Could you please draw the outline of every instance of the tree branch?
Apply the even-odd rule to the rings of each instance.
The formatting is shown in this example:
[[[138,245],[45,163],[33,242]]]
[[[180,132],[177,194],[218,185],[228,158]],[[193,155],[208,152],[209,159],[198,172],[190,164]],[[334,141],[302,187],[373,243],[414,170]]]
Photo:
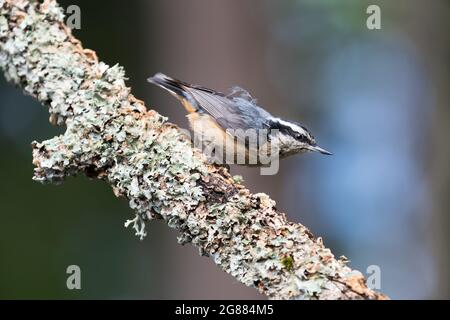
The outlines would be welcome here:
[[[128,199],[130,207],[135,210],[137,216],[126,224],[132,224],[139,236],[145,236],[145,221],[159,218],[181,233],[178,239],[181,244],[190,243],[197,247],[202,255],[210,256],[219,267],[246,285],[255,287],[261,293],[274,299],[383,299],[387,297],[367,288],[362,273],[349,269],[344,258],[336,259],[328,248],[324,247],[321,238],[316,239],[306,227],[287,221],[286,216],[276,210],[274,201],[264,194],[253,194],[233,179],[225,169],[208,164],[204,156],[196,149],[179,129],[153,110],[147,110],[143,102],[136,99],[125,85],[123,69],[118,65],[110,67],[97,59],[95,52],[83,48],[64,23],[62,9],[53,1],[45,1],[41,4],[24,0],[0,0],[0,65],[6,77],[49,108],[51,124],[67,126],[64,134],[43,142],[33,142],[34,179],[41,182],[60,182],[66,177],[81,173],[107,181],[112,187],[115,195]]]

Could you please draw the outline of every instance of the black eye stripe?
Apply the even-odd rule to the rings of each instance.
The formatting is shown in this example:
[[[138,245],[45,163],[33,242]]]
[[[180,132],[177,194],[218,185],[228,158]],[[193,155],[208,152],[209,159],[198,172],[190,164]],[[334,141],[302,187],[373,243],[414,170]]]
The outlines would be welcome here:
[[[276,129],[280,131],[283,134],[289,135],[293,137],[297,140],[304,143],[309,143],[314,139],[312,136],[310,137],[306,135],[301,134],[291,128],[290,126],[284,125],[280,123],[275,121],[271,121],[269,125],[271,129]],[[301,128],[307,132],[308,132],[306,128],[302,126],[300,126]]]
[[[303,143],[309,142],[310,139],[307,136],[299,134],[296,137],[296,139],[300,141],[301,142],[305,142]]]

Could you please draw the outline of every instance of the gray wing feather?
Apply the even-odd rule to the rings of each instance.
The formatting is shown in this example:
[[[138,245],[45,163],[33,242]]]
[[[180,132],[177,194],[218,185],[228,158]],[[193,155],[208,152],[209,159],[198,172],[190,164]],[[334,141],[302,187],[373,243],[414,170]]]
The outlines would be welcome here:
[[[254,104],[253,102],[241,97],[234,97],[230,98],[222,94],[217,94],[214,92],[206,92],[199,88],[186,88],[197,102],[200,109],[204,111],[214,118],[218,125],[224,129],[229,134],[248,147],[256,146],[257,148],[261,145],[266,143],[269,139],[268,130],[270,129],[269,120],[272,116],[268,112]],[[260,131],[264,129],[267,131]]]
[[[248,101],[242,98],[233,98],[231,99],[225,96],[203,91],[193,88],[187,88],[203,110],[213,117],[216,121],[224,130],[229,129],[240,129],[244,130],[251,129],[268,129],[268,124],[267,122],[271,115],[263,109]]]

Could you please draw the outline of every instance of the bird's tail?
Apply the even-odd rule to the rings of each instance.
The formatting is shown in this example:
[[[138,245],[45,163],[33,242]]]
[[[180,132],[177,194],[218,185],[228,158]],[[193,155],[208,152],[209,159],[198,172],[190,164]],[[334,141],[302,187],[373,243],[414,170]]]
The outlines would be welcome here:
[[[147,81],[160,87],[166,90],[182,102],[188,112],[193,112],[198,110],[197,104],[196,100],[192,96],[186,89],[189,85],[179,80],[172,78],[161,73],[158,73],[153,76],[148,78]]]

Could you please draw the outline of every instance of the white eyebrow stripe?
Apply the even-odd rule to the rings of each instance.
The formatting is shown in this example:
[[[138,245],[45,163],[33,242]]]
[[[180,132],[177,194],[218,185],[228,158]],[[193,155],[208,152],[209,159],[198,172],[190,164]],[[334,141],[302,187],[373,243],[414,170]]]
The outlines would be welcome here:
[[[293,123],[283,120],[279,118],[276,118],[277,121],[281,124],[289,127],[293,130],[298,132],[304,135],[309,136],[308,132],[307,132],[301,127]]]

